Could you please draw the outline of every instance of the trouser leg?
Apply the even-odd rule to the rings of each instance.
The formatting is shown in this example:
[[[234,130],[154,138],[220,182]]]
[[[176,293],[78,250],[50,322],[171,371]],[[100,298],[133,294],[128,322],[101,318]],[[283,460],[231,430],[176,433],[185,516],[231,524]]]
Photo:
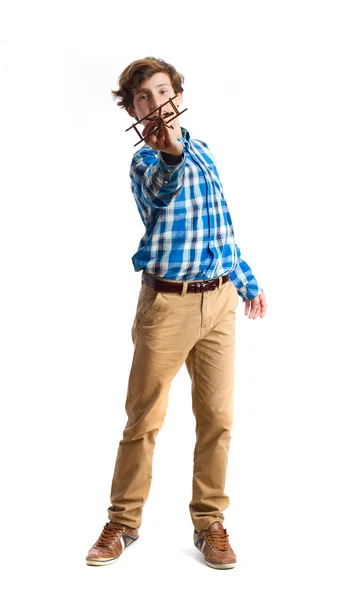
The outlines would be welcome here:
[[[188,353],[194,342],[192,338],[196,332],[196,316],[187,300],[172,297],[166,294],[160,294],[156,301],[157,294],[147,287],[138,306],[136,318],[132,331],[135,348],[128,384],[128,389],[125,408],[128,418],[118,450],[111,490],[111,505],[108,509],[108,516],[111,521],[125,524],[136,529],[141,525],[143,508],[149,493],[152,477],[152,462],[156,437],[162,426],[166,412],[171,382],[183,364]],[[189,316],[184,327],[186,311]]]
[[[170,383],[166,377],[162,378],[158,372],[155,382],[150,374],[149,364],[153,361],[148,356],[144,357],[141,349],[136,348],[129,379],[126,407],[128,418],[126,426],[123,432],[123,437],[119,444],[111,490],[111,501],[112,505],[108,510],[109,519],[113,521],[137,528],[141,525],[142,510],[148,496],[152,477],[152,460],[155,444],[155,439],[164,421],[167,406]]]
[[[213,328],[209,328],[208,333],[194,345],[186,360],[186,365],[192,381],[192,402],[193,412],[196,419],[196,443],[194,453],[193,483],[192,498],[189,507],[193,524],[197,531],[208,528],[214,521],[224,521],[223,512],[229,504],[229,498],[225,491],[225,487],[233,414],[234,367],[235,347],[235,310],[238,299],[231,297],[227,305],[223,305],[223,315]]]

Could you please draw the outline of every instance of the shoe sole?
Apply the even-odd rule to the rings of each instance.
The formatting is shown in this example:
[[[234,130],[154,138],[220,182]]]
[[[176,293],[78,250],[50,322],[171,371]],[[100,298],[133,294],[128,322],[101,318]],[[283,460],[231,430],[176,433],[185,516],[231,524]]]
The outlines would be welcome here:
[[[224,570],[225,569],[231,569],[236,567],[237,563],[226,563],[220,564],[212,563],[205,558],[205,556],[200,548],[194,543],[194,545],[197,549],[204,557],[206,564],[210,567],[216,569]]]
[[[126,550],[131,546],[133,545],[138,541],[139,537],[138,538],[126,546],[122,551],[120,555],[112,559],[106,560],[97,560],[97,561],[94,559],[86,560],[86,564],[89,566],[104,566],[117,562],[124,552]]]

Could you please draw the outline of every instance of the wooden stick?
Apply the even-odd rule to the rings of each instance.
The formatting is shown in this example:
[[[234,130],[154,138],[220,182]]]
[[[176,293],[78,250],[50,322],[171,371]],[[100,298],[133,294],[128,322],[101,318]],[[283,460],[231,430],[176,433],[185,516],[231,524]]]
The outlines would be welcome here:
[[[153,114],[159,110],[161,111],[161,108],[172,101],[173,100],[179,95],[177,93],[175,96],[164,103],[159,107],[155,109],[149,113],[144,117],[142,119],[135,121],[137,122],[125,130],[126,133],[128,131],[132,128],[140,123],[152,114]],[[176,107],[172,105],[174,107],[175,111],[176,113],[177,111]]]

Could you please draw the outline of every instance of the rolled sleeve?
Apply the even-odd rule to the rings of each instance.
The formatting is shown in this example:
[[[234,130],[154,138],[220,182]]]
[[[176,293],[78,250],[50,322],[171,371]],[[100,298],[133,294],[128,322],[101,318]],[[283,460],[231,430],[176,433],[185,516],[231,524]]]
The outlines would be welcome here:
[[[130,172],[133,193],[139,201],[148,206],[156,208],[165,208],[179,195],[182,189],[184,180],[184,173],[185,157],[184,153],[179,157],[180,161],[175,164],[168,164],[164,159],[161,153],[153,150],[149,147],[145,147],[133,156]]]
[[[243,302],[247,300],[251,300],[264,290],[260,287],[259,287],[255,277],[252,272],[251,268],[249,266],[241,257],[241,252],[236,244],[236,261],[234,269],[230,273],[230,279],[234,284]]]

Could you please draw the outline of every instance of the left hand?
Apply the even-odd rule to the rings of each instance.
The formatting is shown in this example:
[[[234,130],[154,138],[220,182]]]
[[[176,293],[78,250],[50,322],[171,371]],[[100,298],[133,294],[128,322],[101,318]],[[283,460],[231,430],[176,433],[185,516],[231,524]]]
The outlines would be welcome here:
[[[262,319],[266,312],[267,305],[264,293],[262,292],[251,300],[245,300],[245,315],[251,318],[255,319],[260,316]]]

